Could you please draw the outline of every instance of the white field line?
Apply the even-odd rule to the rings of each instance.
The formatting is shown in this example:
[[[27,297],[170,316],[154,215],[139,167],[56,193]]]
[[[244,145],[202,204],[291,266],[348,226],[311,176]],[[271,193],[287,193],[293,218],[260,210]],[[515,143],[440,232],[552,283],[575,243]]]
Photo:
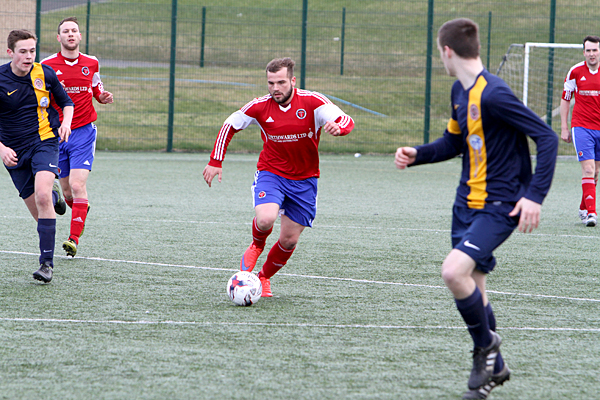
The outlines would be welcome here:
[[[356,329],[423,330],[431,330],[435,329],[444,330],[462,330],[467,329],[463,326],[431,326],[393,325],[365,325],[353,324],[349,325],[335,324],[284,323],[241,322],[217,322],[195,321],[156,321],[140,320],[136,321],[114,320],[93,320],[42,318],[6,318],[0,317],[0,321],[12,322],[35,323],[51,323],[64,324],[68,323],[77,324],[104,324],[127,325],[162,325],[185,326],[231,326],[301,328]],[[600,333],[600,328],[560,328],[538,327],[504,327],[497,330],[507,331],[511,330],[516,331],[576,332],[585,332]]]
[[[374,231],[385,230],[396,231],[419,232],[451,233],[451,229],[437,229],[415,228],[393,227],[378,227],[338,225],[321,225],[315,222],[314,227],[316,228],[333,229],[348,229]],[[599,236],[583,235],[561,234],[531,233],[523,233],[516,231],[512,235],[519,235],[545,237],[568,238],[590,239],[597,240],[600,238]],[[178,220],[136,220],[136,222],[141,222],[154,223],[159,222],[169,224],[223,224],[222,222],[206,221],[196,221],[186,220],[182,221]],[[251,225],[251,222],[228,222],[227,225]]]
[[[337,225],[322,225],[315,223],[313,228],[334,229],[346,229],[372,231],[388,230],[393,231],[422,232],[450,233],[450,229],[437,229],[415,228],[394,227],[352,226],[345,225],[341,226]],[[214,225],[222,225],[224,222],[210,221],[178,220],[160,219],[151,220],[135,219],[136,223],[142,222],[146,223],[183,224]],[[542,237],[565,238],[573,238],[598,240],[600,236],[584,235],[560,234],[534,233],[523,233],[516,231],[512,235],[520,235]],[[31,219],[31,216],[0,216],[0,217],[0,218],[11,219]],[[251,225],[251,222],[227,222],[227,225],[237,225],[244,226]],[[274,225],[279,226],[279,224]]]
[[[366,284],[391,285],[396,286],[415,287],[439,289],[446,290],[445,286],[430,285],[410,283],[392,282],[381,281],[361,279],[346,278],[323,276],[294,274],[292,273],[278,272],[278,276],[285,276],[309,279],[316,279],[334,281],[341,281]],[[110,259],[98,257],[77,257],[80,259],[105,262],[167,267],[178,268],[196,269],[216,271],[229,271],[234,272],[238,269],[209,267],[187,265],[138,261],[130,260],[126,260]],[[497,291],[487,290],[487,293],[492,293],[501,295],[518,296],[536,298],[555,299],[588,302],[596,302],[600,303],[600,299],[571,297],[565,296],[535,294]],[[37,257],[40,255],[35,253],[4,250],[0,250],[0,254],[9,254],[33,256]],[[68,256],[55,255],[55,257],[68,259]]]

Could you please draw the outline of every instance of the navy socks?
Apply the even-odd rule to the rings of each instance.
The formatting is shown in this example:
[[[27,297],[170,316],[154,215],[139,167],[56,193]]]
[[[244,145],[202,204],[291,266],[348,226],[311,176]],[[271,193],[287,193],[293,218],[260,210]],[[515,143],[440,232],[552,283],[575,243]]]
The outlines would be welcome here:
[[[485,308],[488,317],[488,321],[490,328],[492,331],[496,331],[496,322],[494,314],[491,305],[492,304],[488,302],[488,304]],[[498,352],[495,364],[493,373],[496,374],[500,372],[504,366],[504,362],[500,352]]]
[[[471,295],[464,299],[455,299],[455,302],[459,311],[463,318],[473,339],[475,346],[480,347],[486,347],[490,345],[492,338],[490,331],[490,325],[488,321],[488,314],[483,304],[483,301],[481,293],[477,285],[474,292]]]
[[[56,219],[46,219],[38,218],[38,224],[37,229],[39,236],[40,257],[39,260],[40,264],[42,264],[46,261],[50,261],[51,265],[53,265],[53,259],[55,243],[56,225]]]

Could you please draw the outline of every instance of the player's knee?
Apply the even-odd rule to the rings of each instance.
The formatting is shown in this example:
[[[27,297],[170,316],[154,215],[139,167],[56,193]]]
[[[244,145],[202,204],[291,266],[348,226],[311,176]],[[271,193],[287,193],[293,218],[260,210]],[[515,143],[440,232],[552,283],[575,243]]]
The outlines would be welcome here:
[[[36,206],[38,210],[42,209],[46,209],[54,206],[51,193],[39,193],[35,192],[35,198]]]
[[[72,181],[71,183],[70,181],[71,191],[71,196],[77,198],[82,196],[82,194],[86,193],[86,186],[85,182],[77,181]]]
[[[593,164],[586,164],[582,165],[582,173],[584,178],[596,177],[598,174],[598,172]]]
[[[257,226],[260,230],[266,231],[272,228],[277,217],[278,216],[272,217],[274,216],[264,215],[258,216],[257,214],[256,218],[256,222]]]
[[[460,283],[462,279],[462,275],[450,264],[444,263],[442,266],[442,277],[447,287],[451,288],[455,286]]]
[[[279,242],[282,247],[287,250],[291,250],[295,248],[297,244],[298,240],[298,238],[292,238],[280,237]]]

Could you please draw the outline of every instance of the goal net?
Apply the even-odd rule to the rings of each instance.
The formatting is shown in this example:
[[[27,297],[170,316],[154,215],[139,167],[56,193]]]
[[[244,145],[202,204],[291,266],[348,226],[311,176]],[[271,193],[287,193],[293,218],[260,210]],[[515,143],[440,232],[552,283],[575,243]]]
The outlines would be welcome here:
[[[549,123],[554,119],[558,119],[560,102],[565,77],[572,66],[584,60],[582,44],[531,43],[510,45],[496,73],[506,82],[520,99],[539,116]]]

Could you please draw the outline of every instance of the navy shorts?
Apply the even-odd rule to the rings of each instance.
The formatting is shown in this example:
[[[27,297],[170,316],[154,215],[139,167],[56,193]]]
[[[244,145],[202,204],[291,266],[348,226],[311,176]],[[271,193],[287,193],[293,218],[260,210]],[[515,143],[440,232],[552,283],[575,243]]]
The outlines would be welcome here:
[[[578,161],[591,160],[600,161],[600,131],[579,127],[572,127],[572,138],[573,144],[577,153]]]
[[[60,145],[59,164],[60,178],[69,177],[71,169],[83,169],[91,171],[94,159],[96,146],[97,129],[93,122],[75,129],[71,133],[68,142],[62,142]]]
[[[492,252],[503,243],[511,234],[518,225],[519,216],[509,218],[508,213],[515,207],[512,205],[505,204],[496,210],[492,209],[492,205],[488,208],[481,210],[471,209],[466,207],[454,206],[453,210],[452,233],[452,246],[470,256],[476,263],[476,268],[483,273],[488,273],[492,271],[496,264],[496,260]]]
[[[54,137],[40,142],[35,143],[17,154],[18,162],[16,166],[12,167],[6,167],[21,198],[25,199],[31,196],[35,190],[35,174],[40,171],[49,171],[58,176],[58,160],[59,152],[58,137]]]
[[[275,203],[279,205],[280,209],[280,214],[285,215],[293,221],[303,226],[312,227],[312,223],[316,215],[317,183],[318,178],[310,178],[303,180],[292,180],[279,176],[267,171],[256,171],[253,186],[252,184],[253,202],[253,206],[268,203]]]

